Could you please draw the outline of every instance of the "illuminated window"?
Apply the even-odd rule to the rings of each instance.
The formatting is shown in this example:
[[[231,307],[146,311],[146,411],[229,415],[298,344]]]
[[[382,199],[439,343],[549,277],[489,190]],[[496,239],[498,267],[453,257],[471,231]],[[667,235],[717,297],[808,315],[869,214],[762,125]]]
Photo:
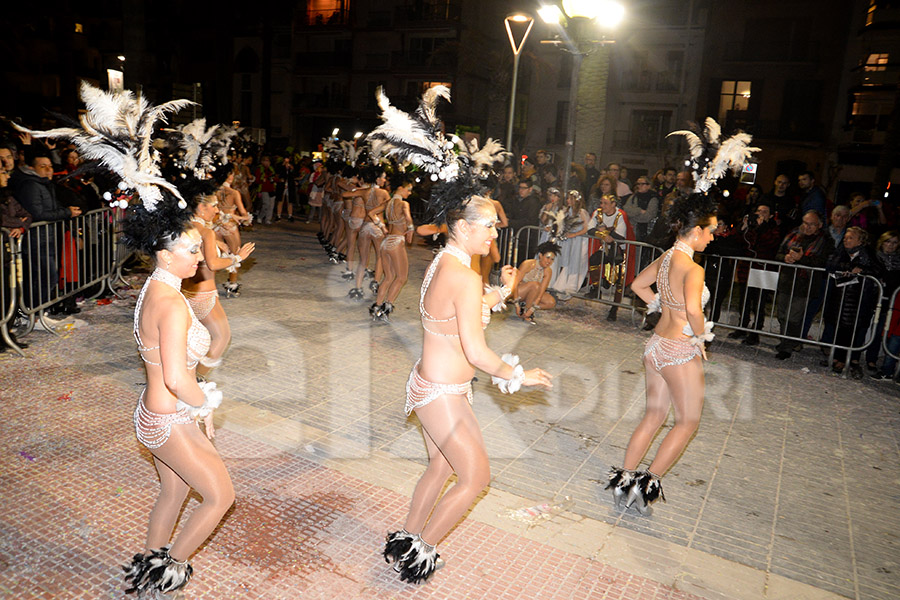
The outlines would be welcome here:
[[[83,33],[83,25],[80,23],[75,23],[75,33]]]
[[[889,54],[885,53],[874,53],[869,55],[864,68],[865,71],[886,71],[889,60]]]
[[[722,81],[720,96],[720,104],[718,114],[718,119],[720,123],[725,123],[728,111],[748,111],[751,94],[751,81]]]
[[[307,23],[310,25],[343,25],[349,23],[349,0],[309,0],[307,3]]]

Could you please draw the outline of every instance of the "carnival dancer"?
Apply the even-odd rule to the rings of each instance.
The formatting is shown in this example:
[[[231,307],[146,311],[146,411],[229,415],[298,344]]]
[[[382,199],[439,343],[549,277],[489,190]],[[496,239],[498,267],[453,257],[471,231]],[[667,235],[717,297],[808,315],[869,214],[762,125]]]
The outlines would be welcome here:
[[[212,532],[234,500],[233,485],[223,462],[210,441],[214,435],[212,412],[223,400],[214,383],[199,385],[193,368],[209,349],[209,333],[193,314],[180,289],[182,279],[193,276],[201,257],[201,236],[188,226],[192,211],[179,190],[162,177],[150,141],[155,125],[166,113],[193,104],[183,99],[152,108],[143,97],[138,101],[130,91],[109,94],[82,81],[81,96],[87,108],[79,126],[32,133],[34,137],[69,138],[84,158],[100,162],[120,179],[119,188],[124,194],[132,194],[140,200],[128,208],[123,225],[123,243],[154,258],[156,267],[141,290],[135,310],[133,333],[146,370],[147,384],[137,403],[134,419],[138,440],[149,449],[160,477],[160,494],[150,516],[145,551],[135,555],[126,569],[127,593],[137,592],[142,598],[175,591],[186,585],[194,572],[187,560]],[[168,545],[185,499],[193,487],[203,498],[172,544]],[[197,419],[204,421],[206,436],[197,427]]]
[[[720,128],[710,117],[703,132],[674,132],[689,135],[691,157],[698,183],[693,194],[677,199],[666,214],[677,239],[672,247],[637,276],[630,287],[648,306],[648,311],[661,310],[661,317],[645,349],[643,357],[646,381],[646,407],[644,416],[627,445],[623,467],[610,468],[607,489],[612,488],[616,508],[633,506],[644,516],[652,513],[651,503],[664,496],[661,479],[684,451],[699,424],[705,393],[705,386],[702,360],[706,359],[705,344],[713,339],[713,322],[706,320],[703,310],[710,294],[705,285],[705,270],[693,260],[694,253],[703,250],[713,239],[718,224],[716,216],[717,204],[710,191],[715,181],[730,170],[739,170],[757,148],[749,148],[750,136],[741,132],[720,143]],[[640,464],[658,430],[666,421],[670,407],[674,408],[675,424],[665,436],[648,468],[639,470]],[[655,283],[659,294],[652,293],[651,286]]]
[[[556,243],[547,241],[537,246],[537,258],[524,260],[519,266],[511,290],[511,295],[515,300],[516,315],[531,324],[535,325],[534,314],[537,309],[550,309],[556,307],[556,299],[547,291],[553,274],[553,264],[560,251],[560,247]]]
[[[361,177],[364,183],[369,185],[351,193],[359,194],[354,198],[354,207],[359,206],[359,198],[363,201],[364,212],[363,223],[358,233],[357,240],[359,259],[355,274],[355,285],[356,295],[350,294],[357,299],[362,299],[362,281],[366,277],[371,279],[370,286],[373,296],[377,296],[379,286],[378,281],[382,275],[381,242],[385,235],[380,218],[371,216],[373,211],[390,200],[391,195],[384,188],[386,181],[386,175],[382,167],[367,167],[361,170]],[[367,268],[370,252],[375,248],[375,267],[372,271]]]
[[[374,240],[383,237],[383,233],[368,217],[368,211],[390,199],[388,193],[380,187],[385,183],[385,172],[373,166],[360,169],[359,178],[363,185],[341,194],[346,206],[350,205],[347,224],[348,234],[348,267],[355,279],[355,284],[348,294],[351,299],[363,300],[362,280],[365,276],[370,246]],[[356,247],[359,252],[356,268],[353,267],[353,252]]]
[[[378,95],[385,123],[368,136],[377,141],[379,152],[421,165],[439,180],[432,188],[429,203],[431,222],[448,224],[448,243],[429,265],[422,285],[419,304],[424,332],[422,357],[413,367],[407,386],[406,414],[415,412],[422,426],[430,463],[416,486],[404,528],[387,535],[384,557],[410,583],[425,581],[441,563],[435,546],[466,512],[490,479],[488,459],[478,423],[471,408],[472,392],[471,381],[476,367],[488,373],[506,394],[517,391],[522,385],[551,387],[551,376],[540,369],[523,370],[516,356],[506,355],[502,360],[486,346],[483,331],[490,319],[491,306],[498,309],[509,292],[508,288],[484,290],[480,277],[469,268],[472,257],[487,254],[496,237],[497,214],[491,201],[477,195],[469,162],[459,161],[441,131],[434,107],[439,98],[449,98],[449,90],[439,85],[427,91],[414,118],[391,106],[380,88]],[[501,271],[501,280],[507,287],[514,278],[515,270],[508,266]],[[437,501],[447,480],[455,471],[458,481]],[[410,139],[409,131],[422,132],[421,137]]]
[[[252,223],[252,217],[244,207],[240,192],[231,187],[234,177],[233,170],[216,193],[218,204],[216,219],[213,224],[214,234],[227,245],[229,252],[233,255],[238,254],[241,247],[240,225]],[[240,295],[241,284],[238,283],[238,268],[228,270],[228,281],[222,284],[227,297],[236,297]]]
[[[198,376],[206,378],[211,370],[221,365],[224,353],[231,339],[230,327],[224,309],[219,301],[215,280],[215,271],[226,270],[230,273],[236,272],[240,265],[255,249],[255,244],[247,243],[240,247],[236,254],[221,251],[214,230],[214,224],[218,209],[217,195],[207,195],[200,198],[191,220],[201,237],[202,243],[202,258],[196,273],[182,282],[182,293],[187,299],[194,314],[210,333],[211,341],[207,354],[198,361],[197,372]]]
[[[373,319],[388,321],[393,309],[393,304],[407,280],[409,267],[406,245],[412,242],[414,227],[407,200],[412,190],[412,182],[401,178],[393,184],[394,192],[388,203],[377,206],[369,212],[369,218],[384,231],[385,235],[381,243],[381,250],[384,278],[378,290],[376,298],[369,310]],[[384,223],[380,220],[379,215],[383,215]]]

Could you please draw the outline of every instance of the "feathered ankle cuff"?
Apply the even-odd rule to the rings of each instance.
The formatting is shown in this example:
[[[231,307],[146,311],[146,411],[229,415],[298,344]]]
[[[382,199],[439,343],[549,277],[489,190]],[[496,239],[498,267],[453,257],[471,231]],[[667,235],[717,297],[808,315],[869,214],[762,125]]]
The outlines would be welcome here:
[[[397,531],[388,533],[383,553],[385,561],[390,564],[398,561],[409,552],[413,540],[415,536],[404,529]]]
[[[132,586],[126,590],[126,594],[137,592],[139,597],[152,590],[167,593],[179,590],[187,584],[193,573],[191,565],[186,561],[176,561],[168,555],[168,547],[164,547],[158,550],[151,550],[151,555],[135,554],[131,564],[123,567],[126,573],[125,579]]]
[[[436,568],[436,563],[440,556],[436,550],[436,546],[431,546],[424,542],[419,534],[412,539],[410,548],[399,560],[401,580],[415,584],[424,582],[432,575]]]

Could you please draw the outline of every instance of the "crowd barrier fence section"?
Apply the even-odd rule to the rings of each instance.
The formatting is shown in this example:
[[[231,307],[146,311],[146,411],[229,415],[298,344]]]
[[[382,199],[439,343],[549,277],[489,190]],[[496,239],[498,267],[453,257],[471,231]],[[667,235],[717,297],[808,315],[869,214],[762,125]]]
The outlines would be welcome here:
[[[900,293],[900,288],[898,288],[892,294],[887,305],[887,311],[884,322],[884,333],[881,346],[886,356],[890,356],[896,360],[900,361],[900,349],[892,351],[889,344],[890,342],[888,333],[896,304]],[[900,369],[900,363],[896,366]],[[894,374],[896,376],[896,370]]]
[[[17,291],[19,283],[18,271],[20,267],[19,252],[20,238],[12,238],[10,229],[0,228],[0,336],[5,344],[24,357],[22,349],[14,343],[9,333],[9,325],[16,316]]]
[[[65,220],[49,222],[43,221],[34,223],[23,233],[16,253],[20,267],[16,269],[16,304],[20,318],[27,322],[21,334],[26,335],[33,329],[35,320],[39,320],[47,331],[56,332],[45,319],[44,312],[49,307],[71,297],[88,294],[92,297],[99,296],[110,282],[110,275],[120,268],[114,249],[116,219],[111,208],[102,208]],[[7,324],[17,317],[14,310]]]
[[[829,349],[832,359],[835,350],[860,351],[866,349],[876,338],[883,284],[871,275],[830,272],[823,268],[789,264],[782,262],[741,257],[726,257],[697,253],[696,258],[706,271],[706,284],[710,291],[710,299],[706,309],[708,317],[720,327],[801,344],[812,344]],[[633,321],[638,324],[637,315],[646,313],[646,304],[628,289],[634,277],[662,254],[662,250],[650,244],[629,240],[611,240],[592,235],[585,235],[591,239],[585,285],[572,296],[631,311]],[[541,227],[527,226],[516,231],[507,251],[512,258],[506,263],[516,265],[535,254],[536,247],[549,236]]]

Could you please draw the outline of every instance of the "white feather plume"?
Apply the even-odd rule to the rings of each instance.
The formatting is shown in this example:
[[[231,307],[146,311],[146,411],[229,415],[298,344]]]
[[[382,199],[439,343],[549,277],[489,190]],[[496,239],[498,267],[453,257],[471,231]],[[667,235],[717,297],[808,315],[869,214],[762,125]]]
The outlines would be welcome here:
[[[160,170],[151,151],[154,128],[160,122],[165,122],[167,113],[176,111],[194,103],[187,100],[177,100],[153,107],[143,97],[136,99],[132,92],[109,93],[82,81],[80,95],[86,106],[86,111],[80,118],[81,129],[69,127],[42,131],[35,131],[13,124],[17,130],[29,133],[36,138],[64,138],[72,141],[83,158],[88,161],[97,161],[121,178],[128,187],[136,190],[147,210],[153,210],[162,197],[161,188],[168,190],[181,201],[181,196],[176,188],[160,176]]]
[[[707,117],[705,121],[705,130],[707,141],[711,144],[718,145],[721,135],[721,128],[717,122],[711,117]]]
[[[685,138],[689,146],[689,152],[692,159],[696,159],[701,157],[704,150],[704,145],[702,139],[692,131],[686,130],[678,130],[670,133],[666,136],[669,137],[675,135],[683,135]]]

